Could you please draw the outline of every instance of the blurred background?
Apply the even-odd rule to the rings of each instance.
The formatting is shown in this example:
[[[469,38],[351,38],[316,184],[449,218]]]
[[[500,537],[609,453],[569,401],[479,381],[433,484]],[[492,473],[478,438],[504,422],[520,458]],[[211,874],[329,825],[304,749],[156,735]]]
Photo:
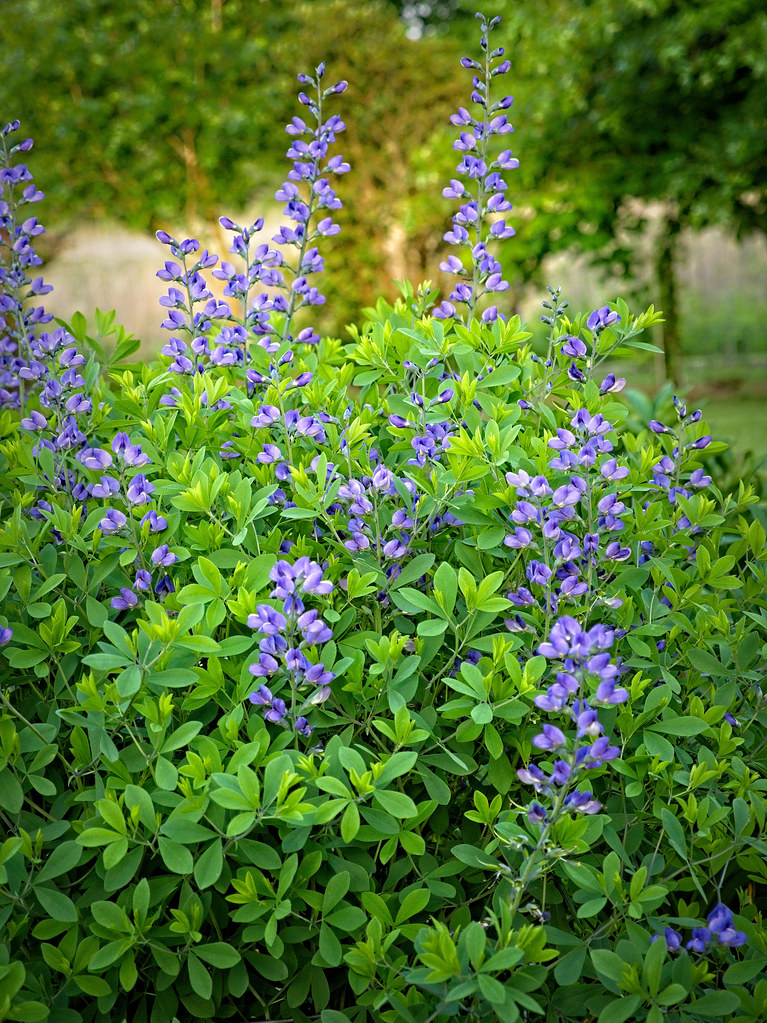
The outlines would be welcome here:
[[[36,210],[49,233],[38,241],[47,280],[56,287],[45,305],[58,317],[113,308],[149,356],[161,343],[160,283],[153,274],[166,256],[153,231],[196,237],[225,257],[227,242],[216,221],[222,213],[244,222],[266,217],[265,241],[282,219],[273,195],[287,171],[285,123],[298,112],[296,74],[327,60],[329,84],[347,78],[350,90],[332,102],[348,126],[337,147],[353,167],[339,182],[342,234],[325,244],[323,330],[338,336],[381,294],[393,298],[398,278],[447,284],[437,270],[454,204],[440,196],[457,163],[449,117],[459,104],[467,106],[472,76],[458,65],[460,56],[478,54],[474,0],[115,0],[3,0],[0,39],[4,60],[0,97],[5,122],[17,117],[36,143],[28,162],[47,199]],[[628,369],[630,383],[651,395],[667,381],[703,407],[715,435],[767,455],[767,10],[762,0],[484,0],[484,14],[504,16],[493,42],[506,48],[513,71],[498,81],[499,95],[514,94],[512,147],[522,166],[509,179],[516,235],[499,253],[512,286],[500,307],[538,324],[546,285],[559,286],[574,308],[587,311],[622,295],[638,310],[652,302],[667,318],[656,339],[666,354]]]

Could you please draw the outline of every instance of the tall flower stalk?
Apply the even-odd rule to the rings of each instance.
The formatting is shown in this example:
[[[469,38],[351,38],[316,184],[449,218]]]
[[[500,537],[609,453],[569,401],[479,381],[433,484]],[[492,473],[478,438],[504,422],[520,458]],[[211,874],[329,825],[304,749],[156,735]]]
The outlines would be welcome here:
[[[509,148],[490,160],[490,143],[494,136],[503,136],[514,131],[505,112],[513,104],[513,97],[507,96],[494,103],[491,98],[491,80],[510,71],[510,60],[502,60],[505,48],[490,49],[489,33],[501,21],[499,16],[489,21],[479,12],[476,16],[481,22],[480,44],[484,54],[482,63],[469,57],[462,58],[461,65],[474,72],[471,101],[480,108],[477,117],[461,106],[450,122],[462,129],[452,147],[463,155],[456,169],[458,175],[443,192],[443,197],[459,199],[462,204],[453,217],[453,226],[444,236],[445,240],[468,251],[463,259],[451,254],[439,267],[443,272],[458,276],[460,280],[448,297],[434,312],[437,318],[453,317],[469,323],[476,314],[481,298],[508,290],[509,284],[503,277],[501,264],[487,249],[489,244],[512,237],[516,233],[502,215],[513,208],[505,195],[508,185],[501,175],[520,166]],[[494,322],[499,316],[497,304],[489,304],[480,317],[485,322]],[[464,306],[465,312],[459,313],[456,306]]]
[[[44,193],[37,189],[27,165],[14,160],[17,154],[29,152],[34,144],[31,138],[11,145],[8,137],[19,130],[20,122],[15,120],[5,125],[0,134],[0,404],[25,406],[25,380],[35,380],[36,374],[32,348],[40,325],[50,322],[54,318],[39,306],[30,306],[29,302],[53,290],[51,285],[44,284],[42,276],[30,278],[29,271],[43,262],[34,250],[33,238],[45,233],[45,229],[34,216],[22,219],[24,206],[42,201]]]

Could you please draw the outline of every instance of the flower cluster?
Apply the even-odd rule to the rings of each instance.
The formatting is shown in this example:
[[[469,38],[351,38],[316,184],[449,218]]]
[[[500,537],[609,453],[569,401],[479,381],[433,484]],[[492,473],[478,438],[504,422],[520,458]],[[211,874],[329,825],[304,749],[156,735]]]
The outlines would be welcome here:
[[[611,565],[631,558],[631,549],[621,543],[618,535],[624,528],[625,505],[614,487],[629,475],[629,470],[612,455],[613,444],[608,436],[614,428],[601,414],[592,415],[585,409],[579,409],[572,417],[567,428],[559,428],[547,444],[555,453],[549,462],[551,477],[541,474],[533,476],[523,469],[506,473],[506,481],[515,491],[518,499],[509,516],[515,530],[504,538],[505,546],[539,555],[528,562],[526,573],[532,588],[523,586],[508,594],[508,599],[519,608],[539,603],[532,590],[541,590],[541,604],[555,614],[562,600],[572,601],[590,592],[594,577],[602,582]],[[509,619],[506,624],[513,632],[525,625],[517,619]],[[555,473],[569,473],[568,481],[557,484]]]
[[[298,409],[289,409],[283,413],[277,406],[267,404],[259,407],[249,423],[255,432],[267,431],[270,440],[262,443],[262,449],[256,456],[256,461],[262,465],[275,465],[275,477],[283,483],[291,478],[290,468],[294,460],[294,449],[297,442],[303,439],[313,448],[326,443],[326,424],[337,421],[326,412],[320,411],[313,415],[304,415]],[[282,490],[277,490],[270,499],[273,504],[286,502],[286,493]],[[286,507],[292,507],[294,502],[287,502]],[[280,447],[280,433],[284,444]],[[319,456],[315,456],[314,465]]]
[[[446,417],[449,413],[442,406],[449,406],[454,397],[455,391],[453,387],[443,387],[431,399],[426,396],[426,373],[440,362],[437,358],[432,358],[423,369],[406,359],[402,365],[413,385],[406,402],[411,418],[395,413],[389,414],[388,421],[394,429],[413,431],[410,443],[414,455],[407,461],[408,465],[428,467],[439,461],[443,452],[449,448],[451,435],[455,432],[456,426]],[[444,374],[439,378],[441,383],[449,377]]]
[[[419,497],[415,484],[409,479],[397,477],[383,464],[375,467],[371,475],[359,479],[351,478],[337,489],[338,502],[328,510],[341,511],[345,508],[347,519],[344,530],[344,545],[349,552],[372,551],[381,565],[389,560],[399,562],[409,554],[413,529],[417,521],[417,508]],[[403,499],[402,490],[408,494],[407,500]]]
[[[346,126],[336,114],[323,121],[322,104],[329,96],[346,91],[346,81],[324,89],[321,83],[326,68],[322,63],[313,76],[298,75],[300,83],[314,86],[315,98],[299,93],[299,102],[308,107],[316,123],[313,128],[296,116],[285,129],[293,140],[287,155],[294,165],[275,197],[286,204],[283,210],[291,226],[283,225],[269,243],[251,244],[264,226],[263,217],[244,227],[226,216],[219,219],[222,227],[234,235],[229,251],[241,261],[241,267],[224,260],[211,274],[224,283],[224,296],[235,304],[215,298],[202,273],[217,264],[219,258],[204,250],[192,264],[187,261],[201,249],[195,238],[179,242],[164,231],[157,232],[158,241],[170,246],[173,256],[156,275],[171,284],[160,302],[169,311],[161,326],[174,333],[161,352],[170,359],[169,371],[187,376],[212,368],[243,368],[249,394],[260,385],[281,384],[280,368],[292,362],[293,351],[284,352],[278,361],[256,367],[249,345],[251,338],[270,356],[277,354],[285,343],[317,344],[321,338],[311,326],[292,334],[293,318],[303,306],[323,305],[325,298],[308,280],[325,266],[315,242],[341,230],[331,217],[342,205],[330,183],[333,176],[347,173],[350,168],[340,155],[329,156],[329,148]],[[175,406],[181,395],[176,387],[163,397],[162,405]],[[312,377],[306,372],[288,385],[304,386]],[[273,322],[273,313],[284,317],[279,332]],[[213,407],[230,408],[223,398]]]
[[[26,382],[37,379],[35,344],[38,328],[54,318],[40,306],[29,303],[52,291],[52,286],[44,283],[42,276],[30,277],[30,273],[43,262],[34,249],[34,240],[46,231],[35,216],[25,217],[22,211],[25,206],[39,202],[45,195],[37,189],[26,163],[13,163],[16,154],[29,152],[33,144],[30,138],[11,145],[9,136],[19,130],[20,122],[16,120],[5,125],[0,133],[0,405],[24,406],[23,398]]]
[[[690,498],[696,490],[704,489],[711,484],[711,477],[705,474],[702,468],[698,467],[686,472],[687,461],[694,457],[695,452],[707,448],[711,442],[711,436],[705,434],[684,443],[681,435],[700,421],[702,417],[701,409],[688,414],[687,408],[674,394],[673,403],[678,419],[677,429],[665,425],[657,420],[651,420],[648,425],[654,434],[667,435],[672,439],[673,444],[670,452],[664,454],[652,469],[652,484],[666,493],[669,504],[673,507],[678,507],[677,497]],[[700,527],[693,525],[684,513],[680,512],[676,520],[676,529],[686,530],[692,534],[700,532]],[[687,477],[686,485],[682,485],[683,475]],[[645,557],[653,552],[648,548],[645,552]]]
[[[296,732],[309,736],[313,729],[305,715],[297,712],[297,696],[303,690],[310,690],[300,709],[304,711],[327,700],[334,674],[325,669],[323,662],[314,663],[308,659],[307,651],[332,639],[332,631],[314,609],[307,610],[303,598],[308,595],[328,595],[333,589],[333,583],[323,578],[323,567],[303,555],[292,564],[285,560],[278,561],[270,572],[270,579],[275,585],[269,596],[282,602],[282,611],[262,603],[248,618],[248,626],[261,635],[258,660],[249,666],[250,673],[258,678],[268,679],[271,683],[288,680],[291,696],[290,710],[282,698],[275,696],[272,688],[263,683],[249,695],[249,702],[264,709],[265,720],[274,723],[290,723]]]
[[[480,108],[476,117],[462,106],[450,121],[461,130],[453,148],[462,155],[455,172],[459,175],[443,192],[443,196],[460,200],[461,205],[453,217],[453,227],[443,236],[446,241],[465,250],[465,262],[453,254],[440,264],[440,269],[459,278],[459,282],[449,296],[433,313],[438,318],[462,318],[457,312],[457,306],[465,306],[467,322],[471,320],[482,296],[508,291],[509,285],[503,277],[501,263],[487,250],[490,243],[512,237],[516,233],[503,217],[512,207],[505,194],[508,186],[502,175],[519,167],[519,162],[507,148],[491,160],[489,149],[491,139],[511,133],[513,129],[505,112],[514,102],[510,95],[496,102],[491,101],[491,79],[509,72],[511,65],[509,60],[503,60],[504,48],[490,49],[489,32],[502,20],[498,16],[489,21],[478,13],[481,24],[481,45],[485,55],[483,64],[467,56],[461,60],[462,66],[473,72],[471,101]],[[494,322],[499,316],[497,304],[486,306],[481,316],[483,322]]]
[[[532,763],[516,772],[521,781],[533,787],[534,791],[549,798],[551,805],[549,810],[536,801],[527,813],[533,823],[552,823],[563,812],[591,814],[599,812],[601,806],[591,791],[574,788],[584,772],[595,769],[620,756],[620,749],[610,744],[598,716],[598,707],[620,704],[628,700],[628,692],[617,685],[621,666],[612,662],[608,651],[614,640],[614,631],[598,624],[586,629],[573,617],[563,616],[554,623],[547,640],[538,646],[538,654],[562,663],[556,681],[534,700],[540,710],[563,717],[575,727],[575,738],[556,725],[546,723],[531,742],[539,750],[558,754],[549,776],[538,765]]]
[[[707,927],[692,928],[691,939],[685,944],[687,949],[699,954],[704,954],[712,948],[719,946],[733,948],[743,946],[747,941],[747,934],[735,929],[732,911],[719,901],[707,917]],[[670,952],[679,949],[683,942],[683,936],[672,928],[666,926],[663,937]],[[660,939],[661,935],[654,935],[650,941],[654,942]]]
[[[343,206],[331,184],[332,177],[346,173],[351,169],[341,155],[328,156],[329,148],[346,128],[343,122],[336,114],[323,121],[323,101],[346,90],[347,82],[341,81],[327,88],[321,86],[326,67],[323,61],[312,75],[301,74],[297,77],[302,85],[311,86],[314,95],[299,92],[299,102],[307,107],[315,123],[309,126],[302,118],[294,117],[286,129],[292,141],[286,155],[294,164],[287,178],[274,197],[285,203],[284,212],[291,226],[283,225],[272,240],[293,256],[283,255],[282,264],[290,273],[290,279],[272,282],[283,290],[286,304],[285,318],[280,337],[281,342],[298,341],[315,345],[320,339],[312,327],[305,327],[295,337],[291,334],[293,318],[301,307],[321,305],[326,299],[308,279],[324,269],[324,261],[315,244],[319,239],[337,234],[341,228],[333,221],[332,214]]]
[[[167,309],[167,315],[161,324],[161,328],[174,332],[161,353],[171,359],[169,371],[179,374],[202,373],[209,362],[215,365],[226,365],[244,361],[244,351],[227,335],[228,344],[223,343],[211,349],[208,337],[215,320],[227,320],[231,315],[229,304],[216,300],[209,288],[202,272],[216,265],[218,257],[209,253],[207,249],[200,251],[200,243],[195,239],[186,239],[179,242],[165,231],[157,231],[157,239],[168,246],[174,259],[165,261],[164,267],[157,272],[157,278],[170,283],[166,295],[160,298],[160,305]],[[166,397],[162,404],[174,405]]]

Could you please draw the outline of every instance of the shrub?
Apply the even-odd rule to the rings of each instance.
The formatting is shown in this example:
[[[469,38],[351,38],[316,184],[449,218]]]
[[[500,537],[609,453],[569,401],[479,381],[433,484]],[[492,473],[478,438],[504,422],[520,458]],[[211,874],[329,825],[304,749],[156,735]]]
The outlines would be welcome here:
[[[699,414],[675,400],[676,420],[633,431],[606,358],[648,348],[640,337],[658,314],[633,315],[622,301],[573,317],[555,289],[544,304],[551,339],[546,359],[532,354],[524,326],[489,303],[505,286],[488,245],[513,233],[502,219],[511,152],[493,153],[511,100],[492,101],[490,86],[509,66],[486,39],[495,22],[482,21],[483,62],[466,59],[480,116],[458,112],[460,166],[446,194],[462,202],[447,238],[461,249],[443,265],[460,280],[439,308],[429,284],[368,312],[347,343],[319,336],[299,319],[323,298],[311,281],[339,204],[329,174],[349,169],[330,149],[344,124],[322,106],[345,86],[323,87],[324,67],[301,79],[312,126],[297,118],[290,124],[292,170],[281,192],[290,222],[270,244],[252,244],[261,226],[232,223],[234,264],[164,234],[168,343],[157,363],[124,365],[137,344],[102,316],[95,332],[119,342],[105,361],[83,318],[58,326],[32,301],[48,289],[32,272],[37,220],[19,211],[41,197],[12,140],[17,121],[4,129],[3,205],[0,628],[3,661],[0,804],[5,837],[0,848],[0,1019],[27,1021],[239,1019],[406,1020],[754,1021],[767,1019],[764,841],[765,795],[765,530],[748,516],[753,493],[722,494],[700,460],[715,450]],[[225,295],[214,297],[204,274],[214,266]]]

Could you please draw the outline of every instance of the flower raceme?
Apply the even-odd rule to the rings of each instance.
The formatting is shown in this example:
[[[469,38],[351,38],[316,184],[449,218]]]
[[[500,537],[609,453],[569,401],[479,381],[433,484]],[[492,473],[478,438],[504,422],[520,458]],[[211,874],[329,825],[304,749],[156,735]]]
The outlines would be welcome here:
[[[512,207],[506,196],[508,186],[503,176],[520,165],[507,148],[491,159],[490,141],[514,131],[506,113],[513,101],[511,95],[494,102],[491,95],[492,80],[510,71],[510,61],[503,59],[504,47],[490,49],[489,35],[501,20],[499,16],[489,20],[478,13],[481,24],[481,47],[484,53],[483,63],[465,56],[461,61],[462,66],[473,73],[471,101],[479,110],[476,117],[463,106],[451,118],[451,123],[460,129],[453,148],[462,155],[456,170],[458,176],[443,191],[443,197],[460,200],[461,205],[453,217],[453,227],[443,236],[446,241],[461,248],[462,258],[451,254],[439,267],[444,273],[456,276],[460,279],[447,299],[433,313],[438,318],[456,318],[468,323],[476,313],[481,299],[508,290],[509,284],[503,277],[501,264],[487,248],[493,243],[512,237],[516,231],[506,223],[505,215]],[[483,322],[492,323],[500,316],[497,305],[489,304],[480,315]]]
[[[532,745],[543,752],[558,754],[549,776],[535,763],[516,771],[520,780],[551,801],[549,810],[536,801],[527,814],[533,823],[553,823],[560,814],[567,812],[590,814],[598,813],[602,806],[590,791],[573,788],[585,771],[596,769],[620,756],[620,748],[609,743],[598,715],[598,707],[624,703],[628,698],[628,692],[617,684],[621,666],[612,662],[608,652],[614,641],[614,631],[598,623],[586,629],[573,617],[563,616],[554,622],[547,639],[539,645],[537,653],[550,660],[562,662],[555,681],[534,702],[538,709],[564,717],[563,728],[546,722],[532,740]],[[575,726],[575,737],[565,730],[568,723]]]
[[[333,583],[325,579],[322,566],[304,556],[291,563],[285,560],[278,560],[269,575],[274,586],[270,597],[282,601],[282,611],[262,603],[248,618],[247,625],[261,636],[258,659],[248,669],[255,677],[287,681],[291,694],[290,713],[284,700],[274,696],[271,688],[263,682],[249,697],[251,704],[264,708],[265,720],[272,723],[289,723],[296,732],[308,737],[313,729],[305,715],[295,712],[298,693],[308,691],[302,710],[324,703],[330,695],[330,686],[335,674],[325,669],[322,662],[312,663],[306,652],[331,640],[332,632],[315,609],[306,610],[304,597],[328,595],[333,589]]]
[[[325,267],[317,242],[340,232],[332,214],[343,206],[330,181],[351,169],[340,155],[330,155],[330,148],[346,125],[336,114],[323,120],[323,102],[347,89],[346,81],[324,87],[325,64],[320,64],[312,75],[298,75],[300,84],[312,86],[313,96],[300,91],[298,100],[309,110],[314,126],[295,116],[285,129],[292,141],[286,155],[293,165],[275,198],[285,203],[283,211],[288,221],[269,242],[255,243],[265,223],[262,217],[245,227],[225,216],[220,218],[221,226],[234,236],[229,250],[240,265],[224,260],[217,266],[218,258],[205,250],[192,262],[201,247],[196,239],[179,242],[164,230],[157,233],[158,240],[170,247],[173,258],[156,275],[171,285],[160,303],[169,310],[162,327],[174,333],[161,352],[170,359],[169,371],[188,376],[207,369],[231,367],[243,372],[250,394],[257,386],[280,382],[280,367],[290,363],[292,352],[257,369],[250,341],[271,357],[291,343],[318,344],[320,337],[311,325],[294,332],[293,319],[303,307],[323,305],[325,298],[310,279]],[[212,268],[213,277],[224,282],[224,302],[213,297],[202,272]],[[162,403],[174,406],[178,396],[171,391]],[[295,379],[295,386],[304,386],[312,377]],[[281,317],[281,327],[275,325],[274,316]]]

